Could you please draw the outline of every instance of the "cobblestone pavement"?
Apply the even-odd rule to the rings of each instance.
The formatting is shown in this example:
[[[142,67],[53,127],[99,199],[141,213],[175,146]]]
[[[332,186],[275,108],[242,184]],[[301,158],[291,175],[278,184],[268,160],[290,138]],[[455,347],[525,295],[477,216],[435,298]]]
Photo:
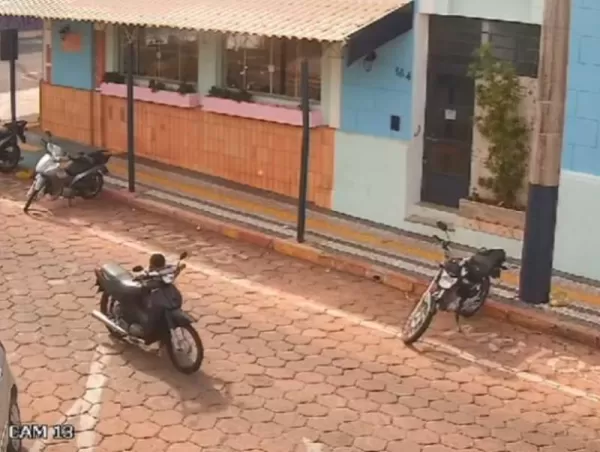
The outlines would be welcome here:
[[[373,282],[333,272],[176,223],[168,219],[99,201],[75,203],[69,210],[63,201],[43,204],[28,217],[21,212],[25,184],[0,177],[0,285],[0,338],[10,352],[10,363],[20,386],[24,422],[46,423],[73,422],[78,428],[77,442],[27,443],[30,452],[112,451],[301,452],[400,451],[404,452],[495,451],[600,451],[600,359],[594,350],[552,337],[536,334],[488,319],[473,319],[463,335],[456,332],[451,318],[440,315],[426,339],[410,350],[392,335],[411,305],[402,293]],[[89,315],[99,301],[93,289],[93,268],[111,259],[129,266],[146,262],[150,251],[164,250],[174,254],[186,249],[193,255],[179,285],[187,297],[185,307],[199,319],[197,326],[207,350],[202,371],[192,376],[178,375],[166,358],[153,351],[110,340],[103,326]]]

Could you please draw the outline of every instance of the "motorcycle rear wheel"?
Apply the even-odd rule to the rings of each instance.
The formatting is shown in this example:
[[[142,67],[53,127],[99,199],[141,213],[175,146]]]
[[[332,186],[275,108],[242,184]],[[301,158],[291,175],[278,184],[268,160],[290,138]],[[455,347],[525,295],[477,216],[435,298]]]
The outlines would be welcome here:
[[[0,159],[0,172],[7,173],[12,171],[16,169],[21,159],[21,151],[18,145],[9,145],[1,151],[4,153],[4,158]]]
[[[98,173],[94,173],[85,178],[81,183],[84,184],[83,188],[80,188],[79,191],[81,197],[87,200],[92,199],[98,196],[102,190],[104,183],[104,178],[102,174]]]
[[[176,327],[187,332],[191,336],[196,352],[196,358],[190,363],[186,365],[179,360],[178,356],[178,350],[176,350],[176,341],[173,337],[173,331],[170,332],[169,337],[165,344],[170,359],[174,367],[180,372],[184,374],[192,374],[199,370],[203,361],[204,355],[204,351],[203,344],[196,329],[191,325],[190,325]]]
[[[423,294],[412,310],[403,327],[401,336],[405,345],[410,345],[417,341],[426,331],[430,325],[436,311],[436,306],[435,302],[432,298],[431,290],[427,289]]]

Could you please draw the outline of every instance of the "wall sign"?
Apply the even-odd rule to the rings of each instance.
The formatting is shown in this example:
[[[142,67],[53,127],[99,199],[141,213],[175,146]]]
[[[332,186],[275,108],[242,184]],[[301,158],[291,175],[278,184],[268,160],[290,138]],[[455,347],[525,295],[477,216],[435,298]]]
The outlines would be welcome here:
[[[412,77],[412,75],[410,71],[404,71],[406,70],[397,66],[395,69],[395,73],[397,77],[402,78],[403,78],[410,81]]]
[[[456,120],[457,114],[456,110],[452,109],[446,109],[444,113],[444,116],[445,120],[449,120],[454,121]]]

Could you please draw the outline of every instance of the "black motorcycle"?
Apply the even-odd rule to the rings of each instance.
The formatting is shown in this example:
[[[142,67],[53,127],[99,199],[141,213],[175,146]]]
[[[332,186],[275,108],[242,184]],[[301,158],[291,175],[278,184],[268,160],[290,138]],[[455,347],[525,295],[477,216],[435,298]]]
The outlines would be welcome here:
[[[437,227],[445,233],[446,240],[434,235],[435,240],[440,243],[444,251],[445,259],[440,268],[419,300],[413,308],[402,330],[402,339],[406,345],[416,342],[425,333],[438,310],[454,312],[457,324],[460,330],[460,317],[472,317],[482,308],[489,294],[492,278],[499,278],[502,270],[507,270],[506,261],[506,252],[502,249],[490,249],[482,248],[472,255],[465,257],[453,257],[450,248],[452,243],[449,237],[448,226],[442,222],[438,222]]]
[[[52,142],[52,135],[46,131],[47,138],[42,140],[45,152],[36,165],[34,179],[28,191],[24,211],[27,212],[33,201],[47,195],[54,199],[62,196],[70,201],[76,196],[86,199],[94,199],[101,191],[104,184],[104,174],[109,173],[106,165],[110,158],[110,153],[105,150],[98,150],[88,153],[80,152],[74,156],[66,152],[59,146]]]
[[[19,139],[22,143],[26,143],[25,132],[27,128],[27,121],[23,120],[19,120],[14,123],[5,123],[0,131],[0,172],[9,172],[14,170],[22,159],[21,154],[21,150],[19,146]]]
[[[121,339],[127,338],[134,342],[143,342],[146,346],[159,342],[166,348],[170,359],[177,370],[185,374],[195,373],[200,367],[204,356],[203,344],[193,325],[195,320],[181,309],[183,301],[182,295],[175,285],[175,281],[185,267],[184,259],[188,256],[184,251],[175,265],[167,265],[157,270],[146,270],[141,266],[133,267],[133,274],[117,264],[107,264],[95,270],[97,290],[102,293],[100,304],[100,311],[94,310],[92,315],[105,324],[111,336]]]

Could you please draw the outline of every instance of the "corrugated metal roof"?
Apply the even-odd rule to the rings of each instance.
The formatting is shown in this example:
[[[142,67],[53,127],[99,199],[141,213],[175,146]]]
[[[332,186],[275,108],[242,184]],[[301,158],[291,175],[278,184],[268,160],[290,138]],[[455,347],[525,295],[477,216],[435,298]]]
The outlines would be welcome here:
[[[61,19],[176,28],[218,32],[239,33],[338,42],[342,42],[359,30],[412,1],[410,0],[0,0],[0,15],[28,16],[46,19]]]

